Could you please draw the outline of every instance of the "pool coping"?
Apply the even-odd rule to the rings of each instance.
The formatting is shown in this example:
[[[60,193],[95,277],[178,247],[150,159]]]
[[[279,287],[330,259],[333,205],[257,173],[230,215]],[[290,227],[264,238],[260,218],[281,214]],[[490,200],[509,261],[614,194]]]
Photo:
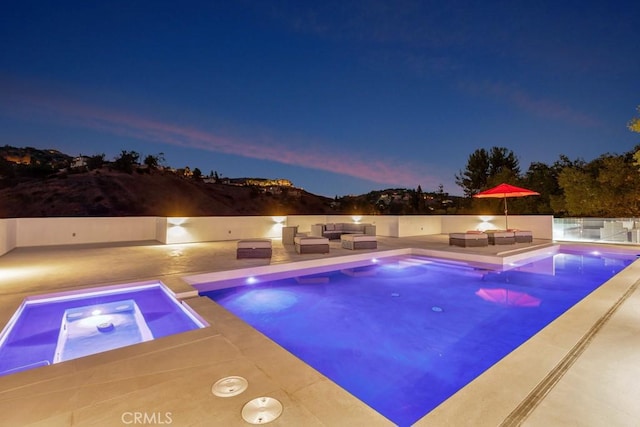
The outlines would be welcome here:
[[[320,270],[324,268],[328,270],[336,265],[348,263],[371,263],[372,259],[414,255],[435,258],[445,261],[455,261],[470,264],[484,265],[490,268],[510,269],[515,267],[524,260],[529,261],[537,257],[545,257],[560,250],[560,245],[546,243],[522,250],[500,252],[496,255],[491,255],[468,253],[455,253],[436,249],[406,248],[356,254],[337,257],[325,258],[246,268],[211,272],[182,276],[183,280],[195,289],[190,291],[179,293],[178,297],[187,298],[198,295],[198,291],[220,289],[214,286],[206,288],[204,284],[214,282],[233,281],[250,276],[276,275],[280,274],[293,276],[292,272],[303,272],[308,269]]]

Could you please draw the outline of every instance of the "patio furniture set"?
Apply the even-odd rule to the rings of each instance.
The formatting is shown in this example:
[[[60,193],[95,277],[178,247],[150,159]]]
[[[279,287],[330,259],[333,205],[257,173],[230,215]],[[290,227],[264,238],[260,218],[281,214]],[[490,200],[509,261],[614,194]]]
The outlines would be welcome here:
[[[294,245],[297,254],[329,253],[330,249],[329,240],[340,239],[342,248],[352,250],[377,248],[377,241],[375,231],[375,226],[368,224],[321,224],[313,225],[311,235],[297,232],[298,226],[284,226],[282,232],[282,245]],[[237,259],[246,258],[272,258],[272,239],[246,239],[238,241],[236,255]]]

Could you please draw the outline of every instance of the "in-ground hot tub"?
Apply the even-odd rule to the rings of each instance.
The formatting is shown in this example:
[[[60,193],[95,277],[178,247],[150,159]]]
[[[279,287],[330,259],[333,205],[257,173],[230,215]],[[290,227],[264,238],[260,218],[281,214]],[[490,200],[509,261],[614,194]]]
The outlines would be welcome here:
[[[6,375],[32,368],[61,362],[207,326],[206,322],[181,301],[160,282],[155,281],[36,296],[26,298],[0,334],[0,375]]]

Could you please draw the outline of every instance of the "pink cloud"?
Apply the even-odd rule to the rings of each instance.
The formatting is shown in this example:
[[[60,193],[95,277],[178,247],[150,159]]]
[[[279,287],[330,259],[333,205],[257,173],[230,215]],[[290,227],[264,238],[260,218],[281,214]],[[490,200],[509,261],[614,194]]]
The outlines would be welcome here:
[[[223,136],[203,129],[155,120],[135,114],[129,111],[112,110],[50,94],[44,95],[30,91],[17,91],[13,87],[6,99],[10,105],[5,105],[13,115],[18,115],[22,119],[51,121],[68,126],[81,127],[115,135],[182,147],[186,147],[276,162],[346,175],[382,184],[408,186],[412,187],[419,184],[436,187],[440,180],[429,176],[420,170],[426,167],[391,159],[366,158],[360,153],[349,153],[340,147],[340,156],[335,155],[335,149],[315,140],[312,145],[305,141],[275,141],[264,137],[257,137],[252,142],[239,138]]]
[[[499,83],[485,82],[480,84],[476,83],[467,82],[460,85],[464,90],[475,94],[488,95],[500,99],[516,106],[521,109],[532,113],[541,117],[564,121],[582,126],[591,127],[597,127],[602,125],[601,121],[597,118],[576,110],[570,107],[548,99],[537,98],[514,85],[510,85]]]

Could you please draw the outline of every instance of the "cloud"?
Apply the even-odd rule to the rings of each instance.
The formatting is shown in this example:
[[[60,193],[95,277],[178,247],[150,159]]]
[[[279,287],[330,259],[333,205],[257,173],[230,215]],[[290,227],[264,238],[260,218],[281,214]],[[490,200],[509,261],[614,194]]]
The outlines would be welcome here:
[[[471,82],[466,82],[459,84],[462,90],[476,95],[487,96],[501,100],[517,107],[522,110],[544,118],[562,121],[586,127],[598,127],[602,126],[602,122],[597,118],[552,100],[535,97],[515,85],[490,82],[477,83]]]
[[[321,141],[279,140],[264,136],[257,136],[250,141],[236,137],[225,136],[201,128],[156,120],[132,112],[101,107],[49,92],[17,89],[15,85],[5,85],[0,82],[0,87],[6,95],[0,103],[0,110],[24,120],[44,121],[66,126],[88,129],[110,134],[180,147],[185,147],[252,158],[345,175],[381,184],[408,186],[437,186],[440,180],[423,172],[425,165],[418,165],[394,159],[369,157],[360,153],[349,153],[342,147],[338,156],[335,149]]]

